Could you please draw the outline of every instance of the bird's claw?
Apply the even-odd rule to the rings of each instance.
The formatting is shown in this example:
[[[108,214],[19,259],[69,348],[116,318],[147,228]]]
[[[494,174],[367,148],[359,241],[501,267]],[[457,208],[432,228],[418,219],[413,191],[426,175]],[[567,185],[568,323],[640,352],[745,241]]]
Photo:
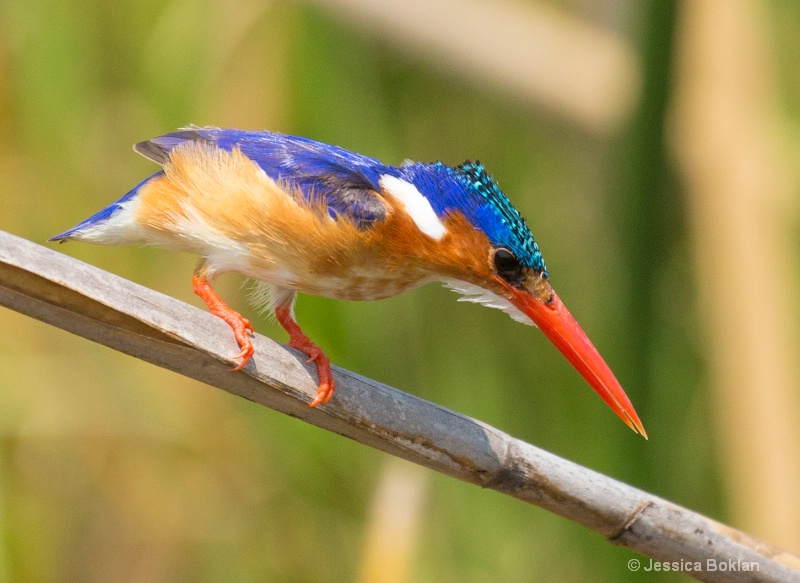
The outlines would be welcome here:
[[[303,351],[309,357],[305,364],[315,363],[317,367],[319,381],[317,394],[315,398],[308,406],[313,408],[320,404],[327,404],[333,395],[335,388],[335,383],[332,377],[330,366],[330,362],[326,355],[316,346],[312,344],[294,347]]]
[[[309,404],[309,408],[313,408],[320,404],[326,404],[331,398],[333,396],[335,385],[332,379],[327,382],[320,382],[317,394],[314,400]]]
[[[248,337],[243,344],[240,341],[241,349],[240,353],[233,357],[232,356],[232,360],[242,359],[242,361],[236,366],[229,371],[235,372],[240,370],[244,368],[250,360],[254,353],[254,348]]]
[[[232,372],[238,371],[245,367],[250,360],[254,353],[254,347],[250,339],[250,334],[254,333],[253,327],[248,319],[234,312],[238,318],[233,318],[229,323],[233,330],[235,338],[241,349],[240,353],[232,358],[234,360],[242,359],[240,363],[230,371]]]

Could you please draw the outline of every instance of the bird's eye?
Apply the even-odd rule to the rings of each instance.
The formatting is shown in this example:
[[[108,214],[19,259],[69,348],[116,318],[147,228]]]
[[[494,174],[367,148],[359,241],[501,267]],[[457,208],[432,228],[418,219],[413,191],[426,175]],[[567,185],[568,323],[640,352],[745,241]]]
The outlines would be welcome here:
[[[500,247],[494,252],[494,262],[497,272],[502,275],[507,274],[512,274],[519,270],[520,264],[517,258],[509,249]]]

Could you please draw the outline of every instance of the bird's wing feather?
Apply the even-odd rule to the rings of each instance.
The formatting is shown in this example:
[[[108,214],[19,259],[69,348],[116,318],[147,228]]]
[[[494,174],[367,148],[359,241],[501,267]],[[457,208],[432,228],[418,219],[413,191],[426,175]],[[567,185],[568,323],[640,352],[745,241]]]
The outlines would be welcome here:
[[[365,228],[385,217],[388,210],[384,201],[378,194],[380,176],[391,169],[375,159],[309,139],[265,131],[259,132],[207,127],[192,127],[136,144],[134,148],[138,153],[162,165],[167,161],[173,149],[186,142],[203,141],[229,151],[236,148],[260,167],[273,179],[299,189],[307,200],[324,200],[332,217],[345,216],[355,221],[359,228]]]

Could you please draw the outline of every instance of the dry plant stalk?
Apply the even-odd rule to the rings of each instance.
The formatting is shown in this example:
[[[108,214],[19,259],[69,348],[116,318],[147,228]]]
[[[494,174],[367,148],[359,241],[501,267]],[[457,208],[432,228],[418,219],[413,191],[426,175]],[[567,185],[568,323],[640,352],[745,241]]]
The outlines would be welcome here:
[[[304,365],[305,356],[256,334],[254,365],[231,375],[228,357],[236,351],[229,329],[222,321],[199,309],[23,239],[0,231],[0,304],[79,335],[353,439],[380,450],[478,486],[489,488],[541,507],[598,532],[614,544],[626,546],[657,561],[698,565],[697,579],[712,582],[800,582],[800,559],[715,521],[530,445],[486,424],[334,366],[338,390],[331,403],[311,410],[306,405],[316,393],[316,382]],[[709,570],[711,565],[739,568]]]

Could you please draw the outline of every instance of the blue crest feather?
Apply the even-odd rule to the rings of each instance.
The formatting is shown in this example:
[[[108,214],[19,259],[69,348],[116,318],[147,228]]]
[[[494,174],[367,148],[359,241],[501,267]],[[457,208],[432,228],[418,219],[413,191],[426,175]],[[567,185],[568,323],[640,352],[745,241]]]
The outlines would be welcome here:
[[[460,212],[477,228],[485,233],[493,245],[507,247],[514,253],[522,265],[547,275],[546,267],[540,250],[524,220],[500,189],[481,163],[477,162],[467,162],[456,168],[437,162],[432,164],[412,163],[401,167],[401,176],[413,183],[430,202],[435,211],[440,217],[449,212]]]

